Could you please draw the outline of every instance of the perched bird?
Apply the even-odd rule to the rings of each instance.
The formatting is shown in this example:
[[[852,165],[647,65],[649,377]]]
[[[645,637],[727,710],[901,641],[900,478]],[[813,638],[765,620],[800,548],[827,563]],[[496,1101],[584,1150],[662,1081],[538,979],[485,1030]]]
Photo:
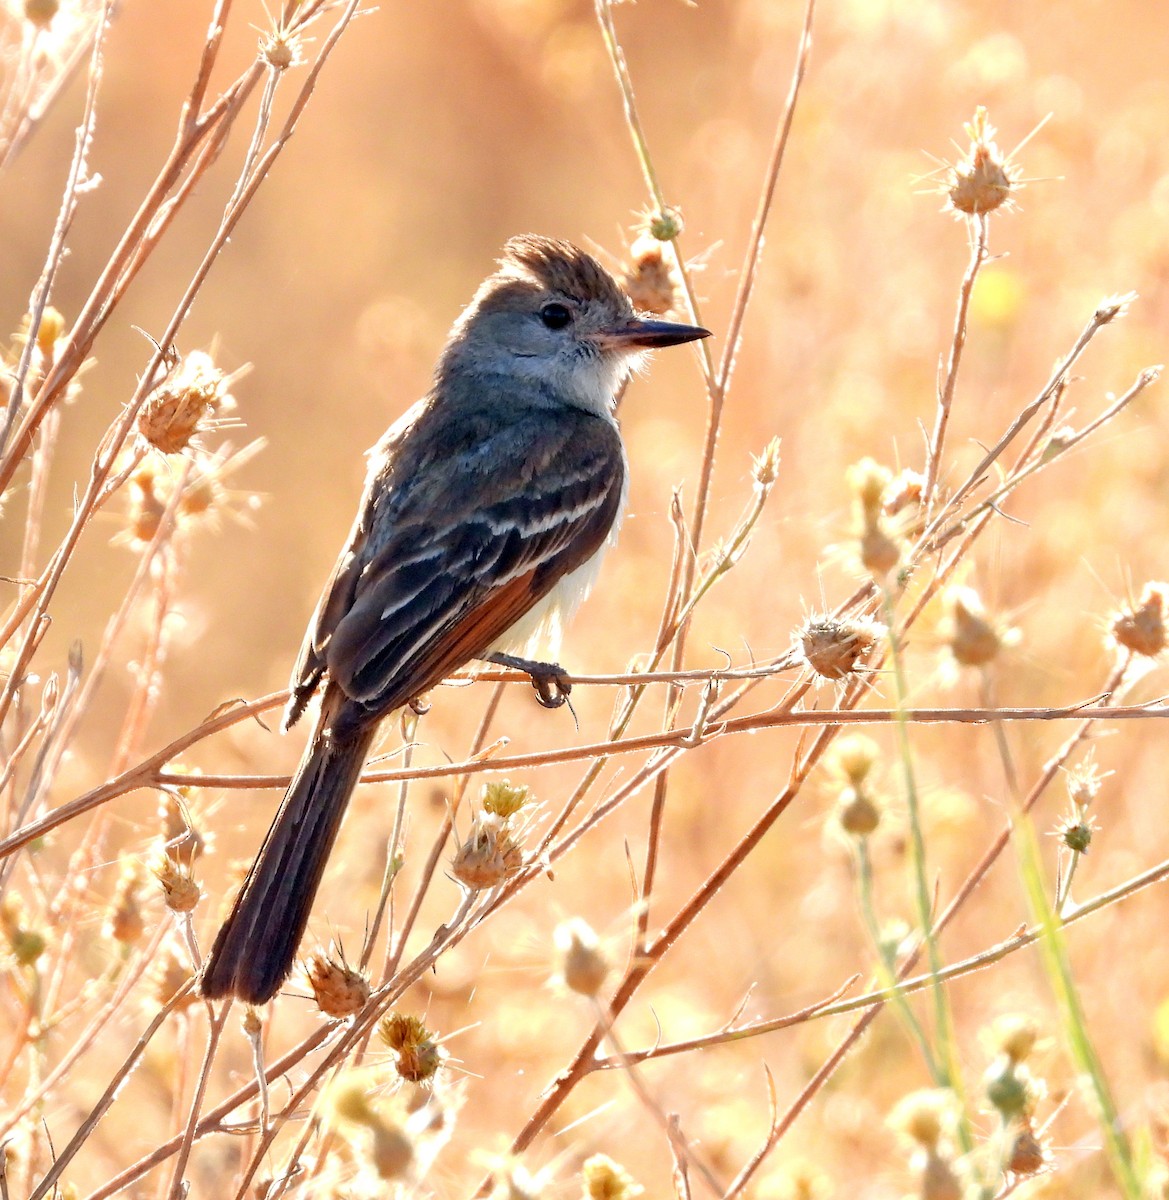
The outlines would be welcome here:
[[[496,272],[485,281],[454,326],[437,364],[430,393],[389,430],[370,456],[366,487],[354,526],[313,616],[293,676],[284,729],[294,725],[321,684],[324,688],[313,734],[257,858],[205,964],[201,986],[205,997],[237,996],[256,1005],[271,999],[290,972],[331,847],[381,721],[475,658],[526,670],[547,707],[564,702],[567,681],[558,665],[517,657],[545,637],[557,642],[560,626],[589,591],[603,550],[619,526],[627,489],[627,461],[613,410],[619,391],[643,352],[709,336],[704,328],[639,317],[616,281],[596,259],[568,242],[525,235],[508,241]]]

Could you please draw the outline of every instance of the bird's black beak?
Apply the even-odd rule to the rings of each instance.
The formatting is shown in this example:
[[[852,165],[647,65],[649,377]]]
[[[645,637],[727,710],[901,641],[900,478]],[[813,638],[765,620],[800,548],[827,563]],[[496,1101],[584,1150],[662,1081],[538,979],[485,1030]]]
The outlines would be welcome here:
[[[632,351],[667,347],[677,345],[711,336],[710,331],[701,327],[654,319],[630,318],[620,324],[592,335],[593,340],[603,348]]]

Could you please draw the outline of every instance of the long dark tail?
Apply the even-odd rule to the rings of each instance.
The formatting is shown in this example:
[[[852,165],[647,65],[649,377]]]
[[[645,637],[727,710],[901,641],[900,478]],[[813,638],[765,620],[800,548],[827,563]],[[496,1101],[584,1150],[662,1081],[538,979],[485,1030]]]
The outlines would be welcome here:
[[[275,994],[290,973],[327,860],[376,731],[376,723],[339,742],[318,726],[229,916],[221,928],[204,968],[201,984],[203,994],[211,999],[234,995],[251,1004],[263,1004]]]

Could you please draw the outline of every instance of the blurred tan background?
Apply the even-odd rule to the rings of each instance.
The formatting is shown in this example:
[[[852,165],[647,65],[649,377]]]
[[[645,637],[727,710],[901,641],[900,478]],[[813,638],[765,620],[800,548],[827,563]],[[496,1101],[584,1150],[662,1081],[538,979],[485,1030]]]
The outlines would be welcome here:
[[[725,418],[708,536],[724,534],[750,497],[749,453],[782,434],[783,475],[745,561],[701,611],[690,640],[692,666],[781,652],[804,614],[851,592],[855,579],[832,549],[851,528],[844,467],[864,455],[918,467],[968,244],[927,178],[982,103],[1008,149],[1053,115],[1019,157],[1026,186],[1017,211],[993,218],[990,265],[977,290],[950,443],[953,482],[1042,385],[1105,294],[1137,290],[1141,302],[1090,351],[1071,402],[1082,419],[1169,352],[1168,7],[1130,0],[1044,4],[826,0]],[[182,350],[215,345],[221,367],[253,366],[235,388],[240,419],[269,445],[232,482],[247,518],[195,538],[150,749],[183,731],[224,700],[283,688],[306,621],[353,516],[367,447],[423,390],[446,331],[510,234],[534,230],[579,240],[620,258],[646,199],[590,4],[577,0],[455,0],[426,5],[385,2],[343,38],[293,141],[215,268],[179,340]],[[968,577],[1024,634],[997,686],[1003,703],[1061,704],[1094,695],[1108,669],[1104,616],[1128,589],[1167,574],[1165,400],[1156,387],[1093,444],[1022,492]],[[669,199],[683,210],[706,325],[722,335],[803,13],[787,0],[644,0],[616,11],[646,130]],[[845,854],[822,836],[823,815],[805,798],[646,996],[672,1035],[717,1027],[754,980],[756,1012],[786,1012],[824,994],[867,963]],[[567,644],[567,666],[613,672],[652,642],[671,553],[667,514],[672,487],[692,501],[706,415],[702,384],[688,351],[667,355],[631,387],[622,412],[633,471],[631,518]],[[82,201],[54,304],[72,315],[167,150],[207,18],[203,5],[130,3],[113,26],[92,164],[104,183]],[[482,1023],[452,1046],[473,1077],[492,1054],[508,1076],[488,1105],[470,1080],[470,1144],[501,1144],[589,1021],[583,1012],[516,1008],[517,994],[543,987],[546,913],[534,904],[506,945],[471,943],[462,961],[478,986],[440,976],[421,1000],[440,1029]],[[49,534],[65,529],[70,492],[150,352],[134,325],[159,334],[217,222],[244,151],[238,136],[104,334],[59,452]],[[1073,937],[1122,1107],[1136,1121],[1166,1066],[1151,1021],[1169,986],[1155,893]],[[711,746],[674,774],[665,897],[682,899],[784,779],[791,739],[763,736]],[[758,1058],[767,1057],[787,1099],[841,1031],[817,1024],[794,1036],[666,1064],[652,1079],[712,1152],[740,1162],[766,1126]],[[792,1139],[840,1180],[864,1178],[872,1196],[901,1194],[882,1117],[899,1093],[923,1082],[888,1017]],[[81,103],[77,81],[0,183],[0,325],[15,330],[44,257]],[[919,735],[935,867],[951,889],[1003,821],[1001,767],[988,734],[967,730]],[[1149,722],[1101,740],[1100,761],[1118,772],[1084,886],[1091,893],[1169,854],[1163,809],[1163,730]],[[644,809],[617,819],[532,899],[564,914],[586,897],[594,922],[617,921],[629,901],[622,837],[642,838]],[[134,567],[133,557],[98,534],[57,604],[49,660],[77,636],[92,645]],[[955,988],[970,1072],[982,1070],[976,1029],[1005,1004],[1046,1001],[1046,983],[1032,960]],[[580,734],[515,690],[500,722],[521,749],[600,738],[612,697],[582,696]],[[238,729],[198,758],[207,770],[288,770],[302,741]],[[996,891],[955,927],[953,957],[1010,933],[1026,913],[1007,863]],[[443,690],[423,730],[433,756],[462,754],[479,717],[483,696]],[[234,793],[213,803],[220,845],[241,856],[255,846],[275,795]],[[69,783],[92,785],[130,683],[117,672],[106,682],[110,717],[90,720]],[[935,647],[924,632],[913,644],[915,700],[975,702],[975,683],[938,691]],[[601,1145],[656,1180],[665,1152],[634,1143],[611,1115],[599,1120]],[[265,17],[260,6],[237,6],[221,81],[248,62]],[[1024,780],[1057,744],[1060,730],[1011,730]],[[893,836],[883,851],[890,915],[898,908],[901,847]],[[565,768],[529,782],[555,802],[579,773]],[[1078,1186],[1057,1194],[1109,1195],[1093,1158]],[[417,807],[419,846],[442,804]],[[153,809],[145,797],[120,802],[126,820]],[[381,864],[361,861],[361,887],[376,887]],[[570,1119],[609,1094],[584,1088]],[[646,1005],[630,1028],[654,1036]],[[98,528],[118,533],[116,506]],[[445,893],[427,930],[450,909]]]

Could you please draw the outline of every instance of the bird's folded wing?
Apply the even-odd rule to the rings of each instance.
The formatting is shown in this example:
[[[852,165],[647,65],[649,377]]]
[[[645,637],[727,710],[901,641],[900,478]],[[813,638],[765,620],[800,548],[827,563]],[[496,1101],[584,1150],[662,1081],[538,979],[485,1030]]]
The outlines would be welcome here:
[[[329,616],[330,629],[317,629],[329,675],[354,704],[346,722],[384,715],[431,687],[470,659],[484,653],[564,576],[592,558],[608,536],[621,505],[626,475],[619,434],[611,423],[587,414],[564,416],[544,412],[479,439],[475,445],[428,464],[426,480],[397,481],[397,503],[382,505],[364,526],[364,543],[353,547],[354,562],[340,564],[332,596],[325,597],[318,612]]]

